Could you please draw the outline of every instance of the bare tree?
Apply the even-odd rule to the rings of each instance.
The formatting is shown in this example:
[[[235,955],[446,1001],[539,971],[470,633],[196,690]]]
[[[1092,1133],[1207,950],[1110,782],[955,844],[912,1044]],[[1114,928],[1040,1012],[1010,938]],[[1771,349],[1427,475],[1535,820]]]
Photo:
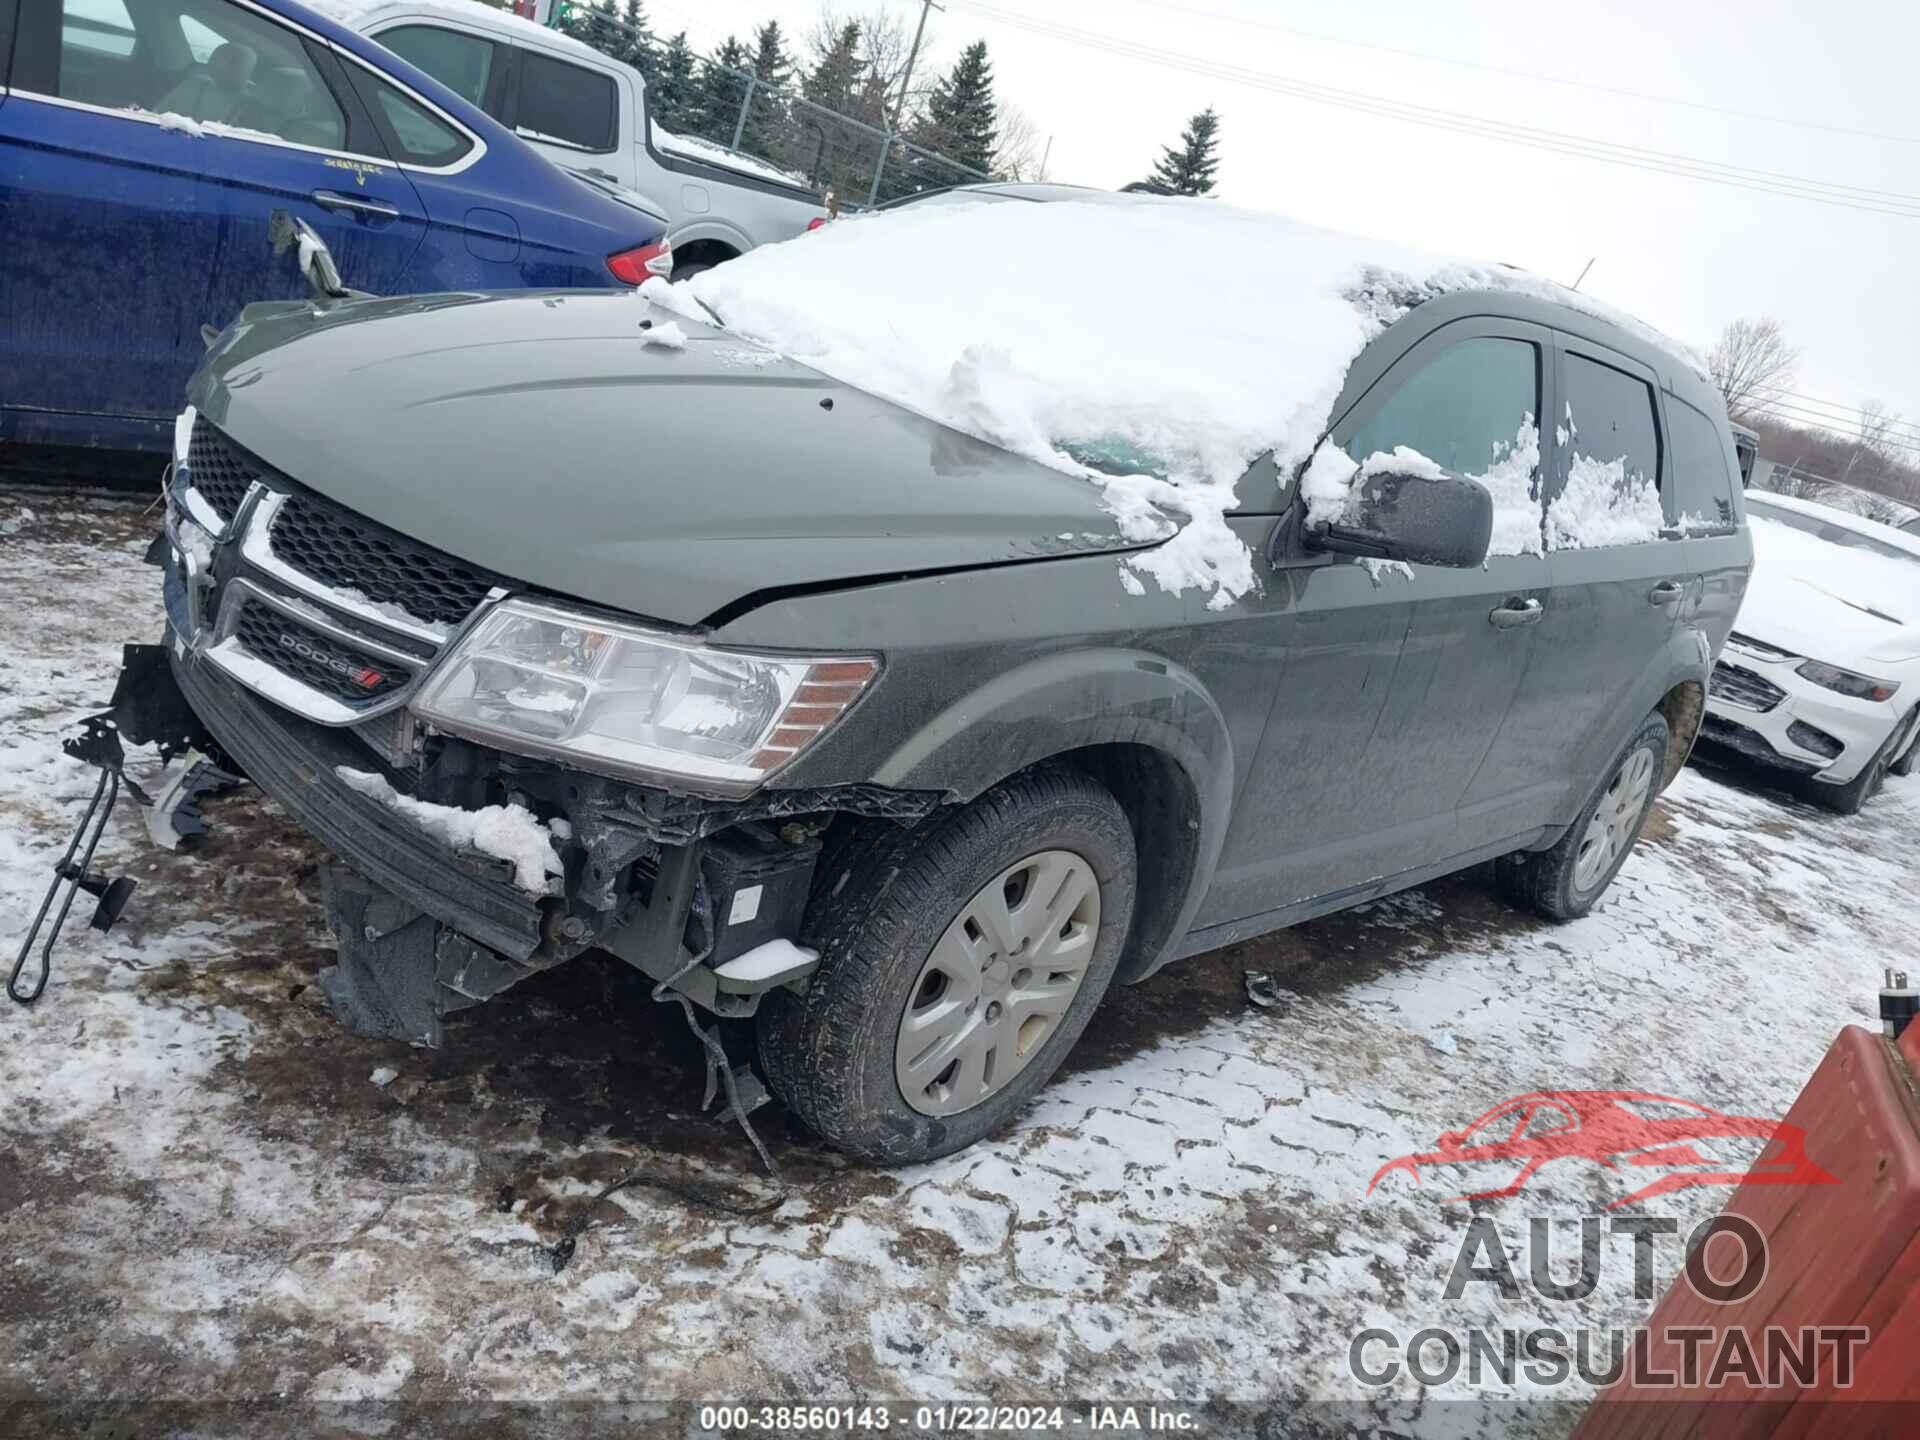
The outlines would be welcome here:
[[[1738,419],[1764,407],[1765,401],[1792,383],[1799,356],[1798,350],[1786,342],[1779,323],[1768,316],[1755,320],[1739,319],[1729,323],[1708,355],[1711,376],[1722,391],[1730,414]]]
[[[999,106],[999,132],[992,170],[997,177],[1018,182],[1039,182],[1048,179],[1046,167],[1047,151],[1046,140],[1030,117],[1015,105],[1004,103]]]

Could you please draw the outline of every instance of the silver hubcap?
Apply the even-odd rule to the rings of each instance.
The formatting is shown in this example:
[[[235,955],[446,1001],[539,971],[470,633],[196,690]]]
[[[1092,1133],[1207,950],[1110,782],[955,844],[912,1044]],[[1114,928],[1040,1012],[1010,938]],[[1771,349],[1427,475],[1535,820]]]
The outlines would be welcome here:
[[[910,994],[896,1041],[896,1076],[903,1096],[913,1109],[927,1115],[950,1115],[972,1108],[1005,1087],[1030,1061],[1063,1020],[1082,982],[1096,942],[1100,919],[1100,887],[1087,861],[1070,851],[1050,850],[1022,859],[986,884],[968,901],[932,948]]]
[[[1628,757],[1605,790],[1583,836],[1574,869],[1574,885],[1583,892],[1592,889],[1609,872],[1617,859],[1633,842],[1653,778],[1654,762],[1651,750],[1641,748]]]

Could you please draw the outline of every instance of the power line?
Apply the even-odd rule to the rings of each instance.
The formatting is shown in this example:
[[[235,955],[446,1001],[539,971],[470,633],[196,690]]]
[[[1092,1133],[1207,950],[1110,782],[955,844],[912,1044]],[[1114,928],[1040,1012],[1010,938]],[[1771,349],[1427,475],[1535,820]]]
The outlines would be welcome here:
[[[1842,428],[1836,422],[1806,414],[1789,405],[1776,401],[1761,400],[1754,403],[1754,411],[1781,424],[1795,428],[1821,430],[1846,443],[1862,443],[1859,434]],[[1888,449],[1911,458],[1920,458],[1920,439],[1909,439],[1894,435],[1885,435],[1877,442]]]
[[[1763,402],[1778,401],[1807,411],[1828,413],[1835,420],[1854,425],[1864,422],[1879,423],[1898,430],[1911,432],[1920,440],[1920,421],[1912,421],[1891,412],[1872,414],[1864,408],[1816,399],[1778,386],[1761,386],[1754,397]]]
[[[1358,40],[1254,18],[1227,14],[1166,0],[1142,0],[1156,10],[1169,11],[1325,43],[1599,93],[1651,103],[1681,107],[1736,118],[1899,144],[1920,144],[1920,138],[1739,109],[1706,102],[1656,94],[1536,71]]]
[[[975,0],[953,0],[954,5],[999,23],[1057,40],[1305,100],[1413,124],[1626,167],[1867,212],[1920,219],[1920,196],[1825,181],[1566,133],[1351,91],[1175,52],[1007,12]]]

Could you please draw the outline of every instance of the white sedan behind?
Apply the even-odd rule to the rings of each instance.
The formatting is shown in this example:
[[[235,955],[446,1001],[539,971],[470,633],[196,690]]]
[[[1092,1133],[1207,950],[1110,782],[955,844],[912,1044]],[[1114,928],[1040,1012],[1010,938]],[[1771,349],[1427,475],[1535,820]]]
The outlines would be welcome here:
[[[1889,774],[1905,775],[1913,768],[1920,717],[1920,537],[1815,502],[1749,491],[1745,504],[1755,547],[1755,570],[1736,625],[1713,675],[1702,736],[1772,766],[1815,779],[1814,796],[1842,813],[1855,813]]]

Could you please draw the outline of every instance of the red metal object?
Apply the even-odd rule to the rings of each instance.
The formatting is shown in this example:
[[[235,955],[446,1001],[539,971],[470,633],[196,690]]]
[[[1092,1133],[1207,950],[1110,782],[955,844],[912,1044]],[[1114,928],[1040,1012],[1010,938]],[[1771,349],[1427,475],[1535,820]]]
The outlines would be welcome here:
[[[1895,1048],[1878,1034],[1853,1026],[1842,1031],[1784,1120],[1805,1132],[1808,1152],[1840,1182],[1803,1188],[1742,1183],[1721,1213],[1750,1221],[1766,1239],[1767,1273],[1753,1292],[1735,1303],[1717,1304],[1698,1294],[1684,1275],[1678,1276],[1651,1316],[1643,1374],[1664,1373],[1682,1377],[1678,1385],[1649,1385],[1627,1374],[1597,1398],[1575,1433],[1575,1440],[1847,1440],[1871,1436],[1920,1436],[1920,1088],[1920,1023],[1915,1023]],[[1833,1351],[1824,1350],[1812,1385],[1787,1374],[1771,1387],[1732,1373],[1711,1386],[1705,1373],[1687,1382],[1675,1330],[1743,1330],[1757,1352],[1766,1329],[1865,1326],[1849,1384],[1840,1385]]]

